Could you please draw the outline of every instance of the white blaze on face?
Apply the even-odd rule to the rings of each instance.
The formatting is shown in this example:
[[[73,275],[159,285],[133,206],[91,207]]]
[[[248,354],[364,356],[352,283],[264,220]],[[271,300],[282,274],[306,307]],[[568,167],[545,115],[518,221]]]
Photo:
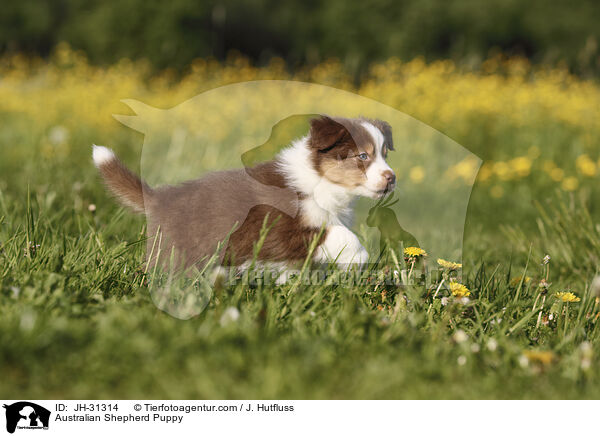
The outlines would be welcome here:
[[[374,159],[368,167],[366,173],[366,180],[363,186],[371,193],[364,193],[367,195],[373,197],[381,196],[377,192],[386,188],[387,184],[387,180],[384,174],[385,171],[393,171],[384,159],[383,152],[384,137],[381,131],[371,123],[364,121],[361,123],[365,129],[369,132],[372,137],[375,148],[375,154]]]

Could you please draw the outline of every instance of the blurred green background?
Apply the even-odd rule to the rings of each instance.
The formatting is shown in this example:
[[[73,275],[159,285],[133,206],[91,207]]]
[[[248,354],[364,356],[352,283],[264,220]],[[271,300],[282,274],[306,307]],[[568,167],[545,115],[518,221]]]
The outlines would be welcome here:
[[[152,0],[91,1],[83,0],[23,0],[16,2],[4,2],[0,14],[0,51],[48,55],[60,41],[68,42],[73,48],[83,50],[94,64],[111,64],[122,58],[149,60],[154,67],[182,69],[197,57],[214,57],[221,60],[233,51],[245,55],[260,65],[275,56],[284,58],[290,67],[318,63],[333,57],[341,59],[349,72],[360,73],[372,63],[396,56],[404,60],[423,55],[427,61],[450,58],[474,66],[498,52],[528,57],[536,62],[552,63],[565,62],[575,73],[593,75],[600,69],[598,42],[600,38],[600,8],[595,0],[534,0],[526,2],[514,0],[459,0],[450,2],[442,0],[371,0],[367,2],[244,0],[214,1],[174,0],[167,2]]]

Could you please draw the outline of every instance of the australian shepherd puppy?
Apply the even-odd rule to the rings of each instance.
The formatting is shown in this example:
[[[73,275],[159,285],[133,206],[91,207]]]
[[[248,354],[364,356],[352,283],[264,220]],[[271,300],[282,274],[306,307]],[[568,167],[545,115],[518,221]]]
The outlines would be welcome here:
[[[393,150],[391,126],[384,121],[361,118],[355,119],[321,116],[310,120],[310,134],[293,142],[272,160],[250,168],[215,172],[201,178],[178,185],[152,188],[124,166],[110,149],[94,145],[93,159],[108,188],[125,206],[146,215],[148,223],[148,262],[156,262],[162,253],[163,260],[173,256],[186,267],[199,266],[214,254],[221,242],[223,248],[219,263],[241,267],[253,259],[255,246],[264,225],[269,229],[257,257],[258,261],[275,264],[284,269],[305,260],[313,243],[312,260],[318,263],[335,262],[344,268],[352,265],[363,266],[368,260],[368,254],[350,228],[352,217],[352,201],[357,196],[380,198],[395,188],[395,174],[386,161],[388,150]]]

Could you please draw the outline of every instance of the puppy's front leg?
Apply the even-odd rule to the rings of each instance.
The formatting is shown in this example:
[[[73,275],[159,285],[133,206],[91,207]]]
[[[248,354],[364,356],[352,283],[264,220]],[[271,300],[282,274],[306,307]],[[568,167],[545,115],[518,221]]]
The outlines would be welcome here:
[[[349,267],[356,264],[361,269],[368,261],[368,252],[361,244],[357,236],[345,226],[341,225],[335,225],[328,228],[327,235],[324,242],[317,248],[313,259],[318,262],[330,262],[335,260],[337,265],[341,267]]]

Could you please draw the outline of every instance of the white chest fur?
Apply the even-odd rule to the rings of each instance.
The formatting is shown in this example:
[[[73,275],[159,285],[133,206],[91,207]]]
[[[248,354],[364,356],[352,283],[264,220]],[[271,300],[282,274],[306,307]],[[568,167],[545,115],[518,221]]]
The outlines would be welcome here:
[[[334,225],[328,227],[326,239],[317,249],[314,255],[314,260],[318,262],[335,262],[342,267],[348,267],[352,265],[362,266],[368,262],[368,253],[361,244],[357,236],[344,225]]]
[[[345,267],[355,264],[364,265],[368,259],[368,253],[360,243],[359,239],[349,228],[352,217],[352,210],[351,203],[355,196],[348,189],[333,183],[320,176],[313,167],[310,160],[310,153],[307,147],[307,138],[303,138],[294,142],[291,147],[281,153],[279,161],[280,169],[290,185],[307,196],[301,203],[302,218],[307,225],[315,227],[326,226],[327,232],[325,240],[317,249],[313,257],[316,262],[330,262],[334,261],[339,265]]]

